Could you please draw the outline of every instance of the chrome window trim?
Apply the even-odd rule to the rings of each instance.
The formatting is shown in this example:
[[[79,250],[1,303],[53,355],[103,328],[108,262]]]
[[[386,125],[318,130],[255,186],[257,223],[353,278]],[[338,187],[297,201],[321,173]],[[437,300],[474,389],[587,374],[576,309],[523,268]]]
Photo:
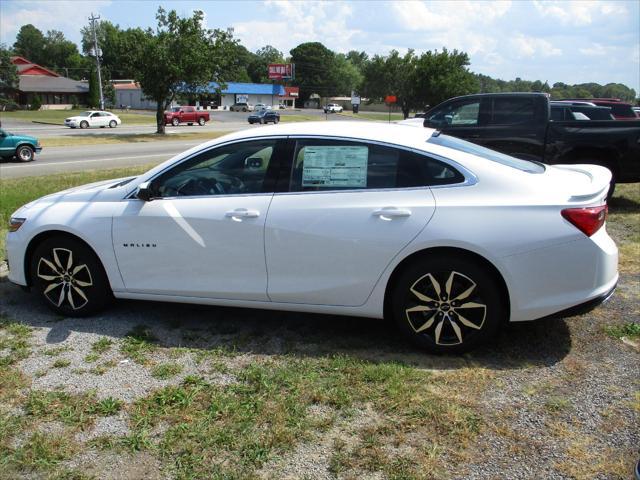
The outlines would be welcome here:
[[[410,190],[418,190],[438,188],[446,188],[472,186],[478,183],[478,177],[468,169],[455,161],[437,154],[421,150],[417,148],[373,140],[360,139],[352,137],[326,136],[314,135],[290,135],[288,138],[292,140],[310,139],[327,140],[337,140],[357,142],[377,145],[385,147],[398,149],[424,156],[430,156],[439,161],[457,170],[464,178],[463,182],[448,184],[426,186],[367,189],[368,188],[358,189],[330,190],[314,191],[276,192],[275,195],[292,194],[311,194],[367,192],[403,191]],[[291,169],[293,168],[293,158],[292,160]]]

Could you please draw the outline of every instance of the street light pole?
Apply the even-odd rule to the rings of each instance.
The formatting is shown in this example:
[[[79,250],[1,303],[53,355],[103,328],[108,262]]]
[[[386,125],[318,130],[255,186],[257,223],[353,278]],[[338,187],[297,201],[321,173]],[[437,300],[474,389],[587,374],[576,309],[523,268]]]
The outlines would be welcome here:
[[[92,13],[89,19],[91,22],[93,36],[95,57],[96,57],[98,80],[100,103],[100,109],[104,111],[104,100],[102,87],[101,72],[100,58],[98,47],[96,31],[95,25],[95,21],[100,19],[100,16],[96,16]]]

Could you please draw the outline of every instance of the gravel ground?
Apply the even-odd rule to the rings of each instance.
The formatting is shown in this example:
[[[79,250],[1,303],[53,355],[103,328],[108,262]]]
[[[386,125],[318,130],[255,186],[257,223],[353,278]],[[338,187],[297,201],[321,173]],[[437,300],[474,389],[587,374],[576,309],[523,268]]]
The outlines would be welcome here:
[[[369,320],[368,333],[362,336],[362,320],[289,313],[122,301],[103,314],[89,319],[65,319],[56,317],[31,294],[27,294],[0,277],[0,313],[35,329],[31,338],[32,354],[16,366],[29,377],[32,389],[82,393],[93,392],[100,399],[115,397],[127,405],[159,388],[180,383],[187,375],[197,374],[223,386],[235,382],[234,369],[283,353],[314,357],[338,352],[369,360],[394,360],[443,374],[464,367],[478,368],[478,375],[491,374],[491,386],[481,392],[478,401],[483,426],[474,442],[466,448],[465,461],[444,465],[448,478],[471,479],[509,478],[513,479],[630,478],[633,460],[640,457],[640,352],[603,333],[604,326],[640,320],[640,277],[636,274],[623,274],[617,294],[606,305],[581,317],[508,326],[493,344],[464,357],[433,357],[410,348],[381,321]],[[290,452],[269,461],[257,475],[262,479],[332,479],[331,458],[336,440],[349,445],[363,429],[376,423],[378,414],[363,407],[347,418],[336,417],[328,430],[315,432]],[[124,454],[87,449],[64,464],[100,478],[125,479],[146,478],[171,478],[158,459],[148,453]],[[146,325],[161,347],[149,354],[150,364],[140,364],[121,351],[125,336],[139,325]],[[125,411],[99,419],[87,430],[76,433],[75,441],[85,443],[105,435],[128,435],[129,416]],[[224,356],[224,370],[208,357],[203,362],[193,350],[180,354],[180,347],[213,350],[234,345],[234,353]],[[107,337],[114,344],[95,361],[86,361],[94,343]],[[153,376],[153,367],[165,363],[178,364],[180,372],[166,379]],[[380,472],[342,472],[338,478],[386,479]],[[61,427],[54,421],[39,426],[51,434]],[[335,416],[333,411],[319,409],[313,416]],[[103,366],[99,374],[94,369]]]

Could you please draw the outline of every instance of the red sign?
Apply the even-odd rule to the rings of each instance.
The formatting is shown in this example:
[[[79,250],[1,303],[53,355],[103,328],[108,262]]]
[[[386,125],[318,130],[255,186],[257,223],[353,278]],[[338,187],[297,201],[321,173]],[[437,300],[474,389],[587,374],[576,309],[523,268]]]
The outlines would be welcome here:
[[[397,97],[394,95],[389,95],[385,97],[385,103],[390,104],[395,104],[397,100]]]
[[[278,80],[293,77],[293,64],[268,64],[268,78],[274,80]]]

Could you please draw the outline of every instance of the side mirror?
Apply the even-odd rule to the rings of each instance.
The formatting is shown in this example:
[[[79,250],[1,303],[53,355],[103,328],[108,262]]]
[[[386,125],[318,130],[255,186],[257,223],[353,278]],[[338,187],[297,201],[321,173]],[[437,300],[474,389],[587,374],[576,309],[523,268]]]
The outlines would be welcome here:
[[[144,182],[139,185],[135,197],[146,202],[151,201],[153,197],[151,189],[151,182]]]
[[[250,157],[245,160],[245,166],[251,169],[260,169],[262,166],[262,159],[259,157]]]

